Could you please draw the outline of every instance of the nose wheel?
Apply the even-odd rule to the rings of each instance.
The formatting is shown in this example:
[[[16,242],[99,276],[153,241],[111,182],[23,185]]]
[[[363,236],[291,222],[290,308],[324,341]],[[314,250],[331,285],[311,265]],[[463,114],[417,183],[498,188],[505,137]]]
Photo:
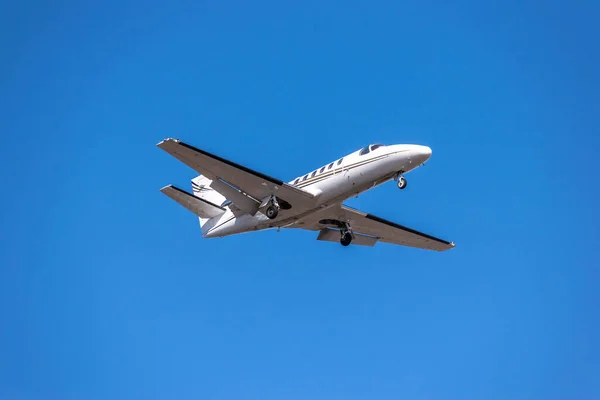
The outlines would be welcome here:
[[[397,185],[400,190],[405,189],[407,185],[407,180],[402,176],[401,175],[398,179]]]

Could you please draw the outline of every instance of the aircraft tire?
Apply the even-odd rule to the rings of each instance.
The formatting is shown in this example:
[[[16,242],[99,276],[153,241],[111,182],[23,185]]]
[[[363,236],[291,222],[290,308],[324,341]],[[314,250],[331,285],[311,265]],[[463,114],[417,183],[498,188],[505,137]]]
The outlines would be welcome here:
[[[341,235],[340,243],[343,245],[341,246],[347,246],[351,243],[352,239],[352,235],[348,232],[347,232]]]
[[[403,177],[401,176],[398,181],[397,185],[400,190],[405,189],[407,185],[407,180]]]
[[[268,207],[266,211],[266,216],[270,219],[274,219],[278,216],[278,212],[279,212],[278,208],[272,205]]]

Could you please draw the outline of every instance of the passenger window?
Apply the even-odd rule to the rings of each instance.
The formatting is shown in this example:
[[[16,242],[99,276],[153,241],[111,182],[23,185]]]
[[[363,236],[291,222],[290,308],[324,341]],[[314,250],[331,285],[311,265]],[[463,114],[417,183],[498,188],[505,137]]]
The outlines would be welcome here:
[[[340,165],[342,163],[343,159],[342,157],[339,161],[338,159],[337,165]]]
[[[304,180],[306,180],[308,178],[308,174],[304,176],[303,179]]]
[[[328,169],[331,169],[333,167],[334,163],[335,162],[333,162],[329,164]]]
[[[299,181],[300,178],[298,178],[294,181],[293,185],[296,185]]]
[[[325,169],[325,167],[322,167],[319,172],[322,173]]]
[[[311,175],[311,177],[314,177],[316,175],[317,171],[314,171]]]

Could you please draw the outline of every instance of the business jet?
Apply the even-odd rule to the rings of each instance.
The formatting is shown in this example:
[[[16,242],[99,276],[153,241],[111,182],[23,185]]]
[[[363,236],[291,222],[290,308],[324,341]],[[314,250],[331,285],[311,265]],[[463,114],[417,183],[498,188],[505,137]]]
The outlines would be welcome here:
[[[399,189],[405,189],[407,185],[405,174],[422,165],[431,156],[432,150],[428,146],[402,144],[390,145],[372,144],[336,160],[287,183],[192,146],[177,139],[167,138],[156,145],[200,174],[191,183],[193,194],[172,185],[165,186],[160,191],[199,217],[201,230],[203,238],[213,238],[267,229],[296,228],[319,232],[317,240],[339,242],[345,247],[351,244],[373,246],[378,242],[382,242],[424,249],[443,251],[455,247],[452,243],[344,205],[345,200],[391,180],[395,181]]]

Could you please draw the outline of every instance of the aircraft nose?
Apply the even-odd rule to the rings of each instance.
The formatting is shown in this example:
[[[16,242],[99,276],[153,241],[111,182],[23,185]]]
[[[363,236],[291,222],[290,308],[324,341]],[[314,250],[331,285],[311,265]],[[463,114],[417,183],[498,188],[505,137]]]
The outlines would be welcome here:
[[[432,152],[431,148],[427,146],[417,145],[416,145],[411,148],[411,157],[418,165],[422,164],[428,160],[431,156]]]

